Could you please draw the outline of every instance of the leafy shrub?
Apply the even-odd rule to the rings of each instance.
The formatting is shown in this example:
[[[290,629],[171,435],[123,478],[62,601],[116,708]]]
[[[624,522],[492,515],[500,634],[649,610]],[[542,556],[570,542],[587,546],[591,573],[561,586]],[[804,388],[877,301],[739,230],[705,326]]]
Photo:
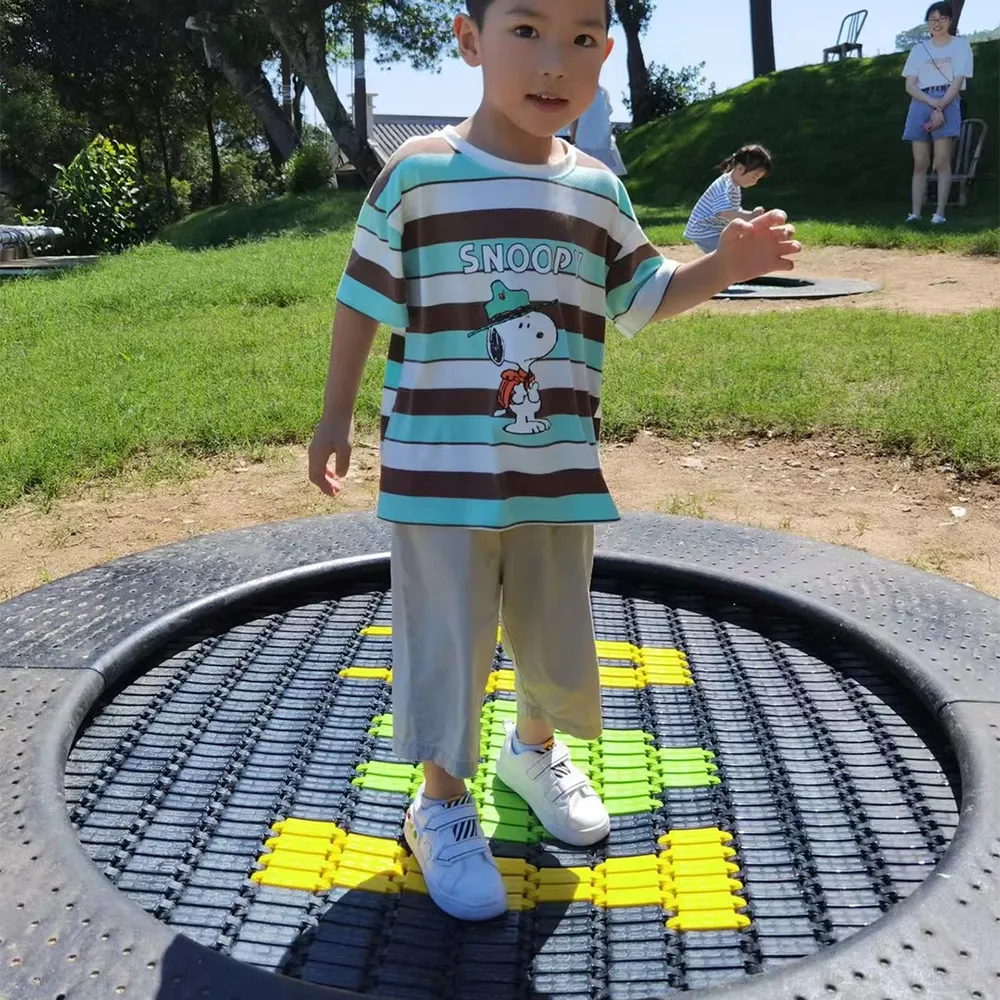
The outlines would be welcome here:
[[[267,183],[256,176],[254,156],[245,152],[236,152],[229,155],[221,167],[223,202],[237,204],[251,204],[264,200],[267,195]]]
[[[686,66],[675,72],[663,65],[652,62],[649,66],[649,86],[646,100],[648,121],[665,117],[686,106],[715,95],[716,91],[714,83],[709,83],[703,75],[704,63]],[[630,102],[627,97],[623,103],[631,111]]]
[[[141,241],[145,234],[141,224],[149,200],[138,169],[134,147],[99,135],[65,167],[56,164],[57,178],[49,190],[49,224],[64,229],[66,249],[71,253],[115,252]]]
[[[334,169],[330,147],[318,141],[309,141],[300,146],[285,165],[285,173],[288,191],[295,195],[328,187],[334,174]]]

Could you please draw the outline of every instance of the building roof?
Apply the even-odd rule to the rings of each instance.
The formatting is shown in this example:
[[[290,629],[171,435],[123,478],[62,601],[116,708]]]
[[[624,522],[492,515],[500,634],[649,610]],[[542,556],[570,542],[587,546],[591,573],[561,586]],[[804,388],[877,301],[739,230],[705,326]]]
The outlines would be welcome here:
[[[375,95],[369,93],[369,143],[383,166],[407,139],[431,134],[448,125],[457,126],[466,118],[435,115],[406,115],[378,114],[373,111]],[[630,123],[612,122],[617,135],[630,128]],[[347,167],[349,162],[344,153],[340,151],[338,167],[342,168]],[[559,134],[568,136],[569,132],[567,127]]]
[[[431,134],[448,125],[457,125],[466,119],[459,117],[429,116],[417,115],[385,115],[375,114],[371,124],[370,143],[376,154],[384,164],[407,139]]]

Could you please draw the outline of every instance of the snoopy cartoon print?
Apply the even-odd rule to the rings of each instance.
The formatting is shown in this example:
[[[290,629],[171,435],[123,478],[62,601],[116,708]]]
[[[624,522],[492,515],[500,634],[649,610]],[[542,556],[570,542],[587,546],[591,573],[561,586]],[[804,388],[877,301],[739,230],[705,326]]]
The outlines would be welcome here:
[[[488,356],[501,371],[494,417],[501,417],[510,414],[515,419],[503,427],[509,434],[526,435],[544,432],[550,428],[550,421],[537,417],[541,407],[540,388],[532,369],[534,363],[550,354],[557,344],[558,332],[555,322],[538,307],[532,305],[527,290],[509,289],[501,280],[492,282],[492,298],[485,308],[489,320],[487,346]]]

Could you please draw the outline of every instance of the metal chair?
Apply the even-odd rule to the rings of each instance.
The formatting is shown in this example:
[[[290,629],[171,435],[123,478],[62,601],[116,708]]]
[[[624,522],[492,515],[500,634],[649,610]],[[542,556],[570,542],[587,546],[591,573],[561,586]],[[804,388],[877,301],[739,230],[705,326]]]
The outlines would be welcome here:
[[[862,46],[858,41],[868,14],[867,8],[847,15],[842,21],[836,44],[823,50],[823,62],[827,63],[835,55],[840,59],[846,58],[856,49],[858,57],[862,57]]]
[[[963,121],[958,139],[952,146],[952,179],[953,183],[951,195],[958,189],[958,205],[965,208],[969,199],[969,189],[974,183],[988,128],[986,120],[977,118],[970,118]],[[932,170],[928,175],[928,197],[932,184],[936,190],[937,172]]]

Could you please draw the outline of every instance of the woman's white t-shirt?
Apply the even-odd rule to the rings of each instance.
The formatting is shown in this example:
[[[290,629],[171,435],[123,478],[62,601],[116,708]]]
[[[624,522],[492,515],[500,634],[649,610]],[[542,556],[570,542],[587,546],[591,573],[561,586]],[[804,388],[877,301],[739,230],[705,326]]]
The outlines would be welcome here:
[[[612,110],[609,96],[604,87],[599,86],[591,104],[578,120],[576,129],[575,146],[604,163],[620,177],[627,173],[616,144],[611,124],[611,116]]]
[[[956,76],[968,78],[973,76],[973,54],[971,46],[966,37],[956,36],[945,46],[937,46],[929,41],[919,43],[911,49],[902,73],[904,77],[916,76],[918,80],[918,87],[922,90],[932,87],[949,86]],[[965,90],[966,86],[964,79],[960,88]]]

